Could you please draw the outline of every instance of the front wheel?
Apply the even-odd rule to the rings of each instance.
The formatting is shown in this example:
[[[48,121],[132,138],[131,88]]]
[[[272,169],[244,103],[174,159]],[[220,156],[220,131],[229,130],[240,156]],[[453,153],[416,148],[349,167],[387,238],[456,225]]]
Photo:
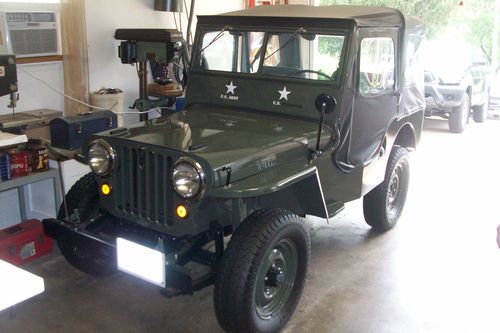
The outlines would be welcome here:
[[[406,148],[396,146],[393,149],[389,158],[384,181],[363,197],[363,209],[365,220],[374,230],[381,231],[386,231],[390,229],[395,225],[402,213],[406,199],[409,183],[410,173],[408,152]]]
[[[62,234],[58,237],[57,242],[61,253],[70,264],[76,268],[88,274],[99,276],[104,276],[111,275],[117,272],[116,261],[116,255],[112,248],[94,240],[70,232]],[[99,207],[99,200],[98,185],[93,174],[89,173],[76,182],[68,192],[65,198],[67,207],[68,215],[77,214],[82,222],[88,221],[98,213]],[[58,214],[58,219],[66,218],[66,210],[62,204]]]
[[[471,103],[469,95],[466,93],[464,93],[461,103],[459,106],[453,109],[449,117],[449,128],[451,132],[456,133],[462,133],[465,129],[465,128],[469,121]]]
[[[473,109],[473,117],[474,121],[478,123],[482,123],[486,121],[488,113],[489,105],[489,96],[490,95],[486,94],[484,103],[482,105],[476,106]]]
[[[310,255],[310,243],[309,232],[301,218],[288,212],[277,209],[266,209],[255,212],[246,219],[234,233],[224,253],[218,272],[214,293],[214,303],[216,315],[219,323],[224,330],[231,332],[276,332],[282,329],[293,313],[299,301],[306,279]]]

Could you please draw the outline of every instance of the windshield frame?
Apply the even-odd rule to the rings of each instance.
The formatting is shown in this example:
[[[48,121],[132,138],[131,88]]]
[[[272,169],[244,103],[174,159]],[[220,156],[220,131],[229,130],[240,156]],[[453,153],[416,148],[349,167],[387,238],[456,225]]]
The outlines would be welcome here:
[[[327,85],[340,86],[345,77],[346,64],[348,60],[346,58],[350,43],[351,33],[350,29],[338,29],[310,28],[304,27],[308,34],[325,35],[329,35],[343,37],[344,40],[336,76],[335,80],[323,80],[286,76],[281,76],[263,73],[263,66],[265,59],[265,53],[270,35],[280,33],[293,33],[302,27],[298,26],[292,27],[263,26],[245,25],[230,25],[231,30],[246,32],[263,32],[264,35],[262,47],[259,51],[260,55],[258,70],[253,73],[235,72],[231,71],[213,70],[206,70],[192,66],[199,61],[202,54],[203,46],[203,37],[206,33],[213,32],[218,32],[224,29],[227,25],[211,25],[199,25],[197,30],[190,71],[199,74],[207,74],[219,76],[231,76],[241,78],[264,78],[272,80],[303,83],[310,83]]]

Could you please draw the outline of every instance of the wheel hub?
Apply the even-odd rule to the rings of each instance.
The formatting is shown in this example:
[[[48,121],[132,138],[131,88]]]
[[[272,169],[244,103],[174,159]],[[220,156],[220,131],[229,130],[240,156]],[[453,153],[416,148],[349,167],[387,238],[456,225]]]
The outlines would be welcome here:
[[[264,319],[269,319],[283,308],[289,298],[294,282],[297,271],[298,261],[298,255],[297,248],[291,240],[285,239],[280,241],[264,256],[262,264],[259,268],[254,297],[256,311],[259,316]]]
[[[277,266],[278,263],[274,263],[271,267],[267,273],[265,280],[266,285],[272,287],[276,288],[281,286],[281,284],[283,284],[285,278],[284,273],[283,267]]]
[[[391,176],[391,180],[389,184],[386,203],[386,206],[389,213],[393,213],[397,209],[400,198],[401,182],[401,178],[403,171],[403,165],[400,163],[398,163],[395,168]]]
[[[399,190],[399,184],[400,184],[399,180],[399,176],[396,174],[394,174],[389,187],[389,202],[392,203],[395,199]]]

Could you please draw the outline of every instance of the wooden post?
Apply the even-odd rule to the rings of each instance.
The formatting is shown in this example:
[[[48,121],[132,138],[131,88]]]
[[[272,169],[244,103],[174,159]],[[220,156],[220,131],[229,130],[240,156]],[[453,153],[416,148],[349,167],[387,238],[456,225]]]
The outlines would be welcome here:
[[[61,28],[64,76],[64,92],[68,95],[84,102],[88,102],[89,90],[89,77],[85,11],[85,0],[61,0]],[[82,113],[88,112],[89,108],[65,97],[65,116],[70,116]]]

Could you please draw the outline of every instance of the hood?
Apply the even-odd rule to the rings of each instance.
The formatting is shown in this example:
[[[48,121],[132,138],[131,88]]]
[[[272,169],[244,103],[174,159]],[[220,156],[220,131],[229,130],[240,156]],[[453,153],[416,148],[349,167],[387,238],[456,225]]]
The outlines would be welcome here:
[[[202,106],[197,106],[183,112],[137,124],[129,128],[127,132],[118,136],[120,138],[181,151],[206,160],[216,172],[216,186],[225,179],[226,173],[219,169],[226,167],[231,168],[231,181],[238,180],[277,166],[302,160],[307,163],[309,145],[314,146],[318,124],[312,121],[294,119],[280,115],[272,115],[253,112]],[[328,141],[331,135],[325,132],[322,141]]]

